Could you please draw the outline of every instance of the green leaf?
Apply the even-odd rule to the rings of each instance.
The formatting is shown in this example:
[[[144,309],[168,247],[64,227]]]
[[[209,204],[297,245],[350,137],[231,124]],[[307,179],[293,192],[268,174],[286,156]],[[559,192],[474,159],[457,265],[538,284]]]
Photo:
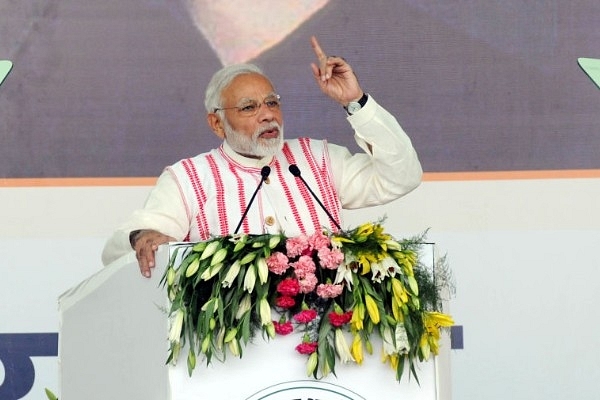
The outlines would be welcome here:
[[[45,388],[45,392],[48,399],[51,400],[58,400],[58,397],[52,393],[49,389]]]

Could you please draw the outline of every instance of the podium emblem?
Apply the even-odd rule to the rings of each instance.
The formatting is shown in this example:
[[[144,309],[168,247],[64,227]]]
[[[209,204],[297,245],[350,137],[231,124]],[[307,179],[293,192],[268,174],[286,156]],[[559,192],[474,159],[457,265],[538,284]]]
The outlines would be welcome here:
[[[364,397],[348,389],[341,386],[326,382],[306,380],[293,381],[285,382],[270,386],[245,399],[248,400],[366,400]]]

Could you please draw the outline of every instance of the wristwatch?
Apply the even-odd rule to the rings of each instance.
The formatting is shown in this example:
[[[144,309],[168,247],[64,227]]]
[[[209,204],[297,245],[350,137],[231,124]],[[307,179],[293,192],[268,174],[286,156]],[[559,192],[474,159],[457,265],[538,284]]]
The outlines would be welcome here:
[[[352,115],[360,110],[366,103],[368,99],[368,94],[364,92],[360,99],[356,101],[350,101],[346,107],[344,107],[346,111],[349,115]]]

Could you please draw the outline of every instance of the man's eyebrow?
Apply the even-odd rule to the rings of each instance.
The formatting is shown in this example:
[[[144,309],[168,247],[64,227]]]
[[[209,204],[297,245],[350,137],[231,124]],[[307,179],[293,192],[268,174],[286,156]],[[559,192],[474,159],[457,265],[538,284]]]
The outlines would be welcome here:
[[[257,100],[253,98],[243,97],[238,100],[238,104],[240,103],[252,101],[257,101]],[[263,98],[263,100],[270,97],[275,96],[278,94],[274,91],[271,92],[267,93]]]
[[[237,104],[253,101],[255,101],[255,100],[251,98],[244,97],[239,99],[238,98]]]

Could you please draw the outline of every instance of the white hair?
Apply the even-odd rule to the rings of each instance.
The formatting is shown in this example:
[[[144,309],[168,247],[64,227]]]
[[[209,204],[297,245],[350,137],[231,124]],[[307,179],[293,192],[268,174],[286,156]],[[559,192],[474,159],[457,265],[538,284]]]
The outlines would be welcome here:
[[[216,72],[211,79],[205,91],[205,106],[207,113],[215,112],[216,109],[222,107],[222,93],[234,79],[238,76],[245,74],[255,73],[267,78],[259,67],[253,64],[234,64],[223,68]]]

